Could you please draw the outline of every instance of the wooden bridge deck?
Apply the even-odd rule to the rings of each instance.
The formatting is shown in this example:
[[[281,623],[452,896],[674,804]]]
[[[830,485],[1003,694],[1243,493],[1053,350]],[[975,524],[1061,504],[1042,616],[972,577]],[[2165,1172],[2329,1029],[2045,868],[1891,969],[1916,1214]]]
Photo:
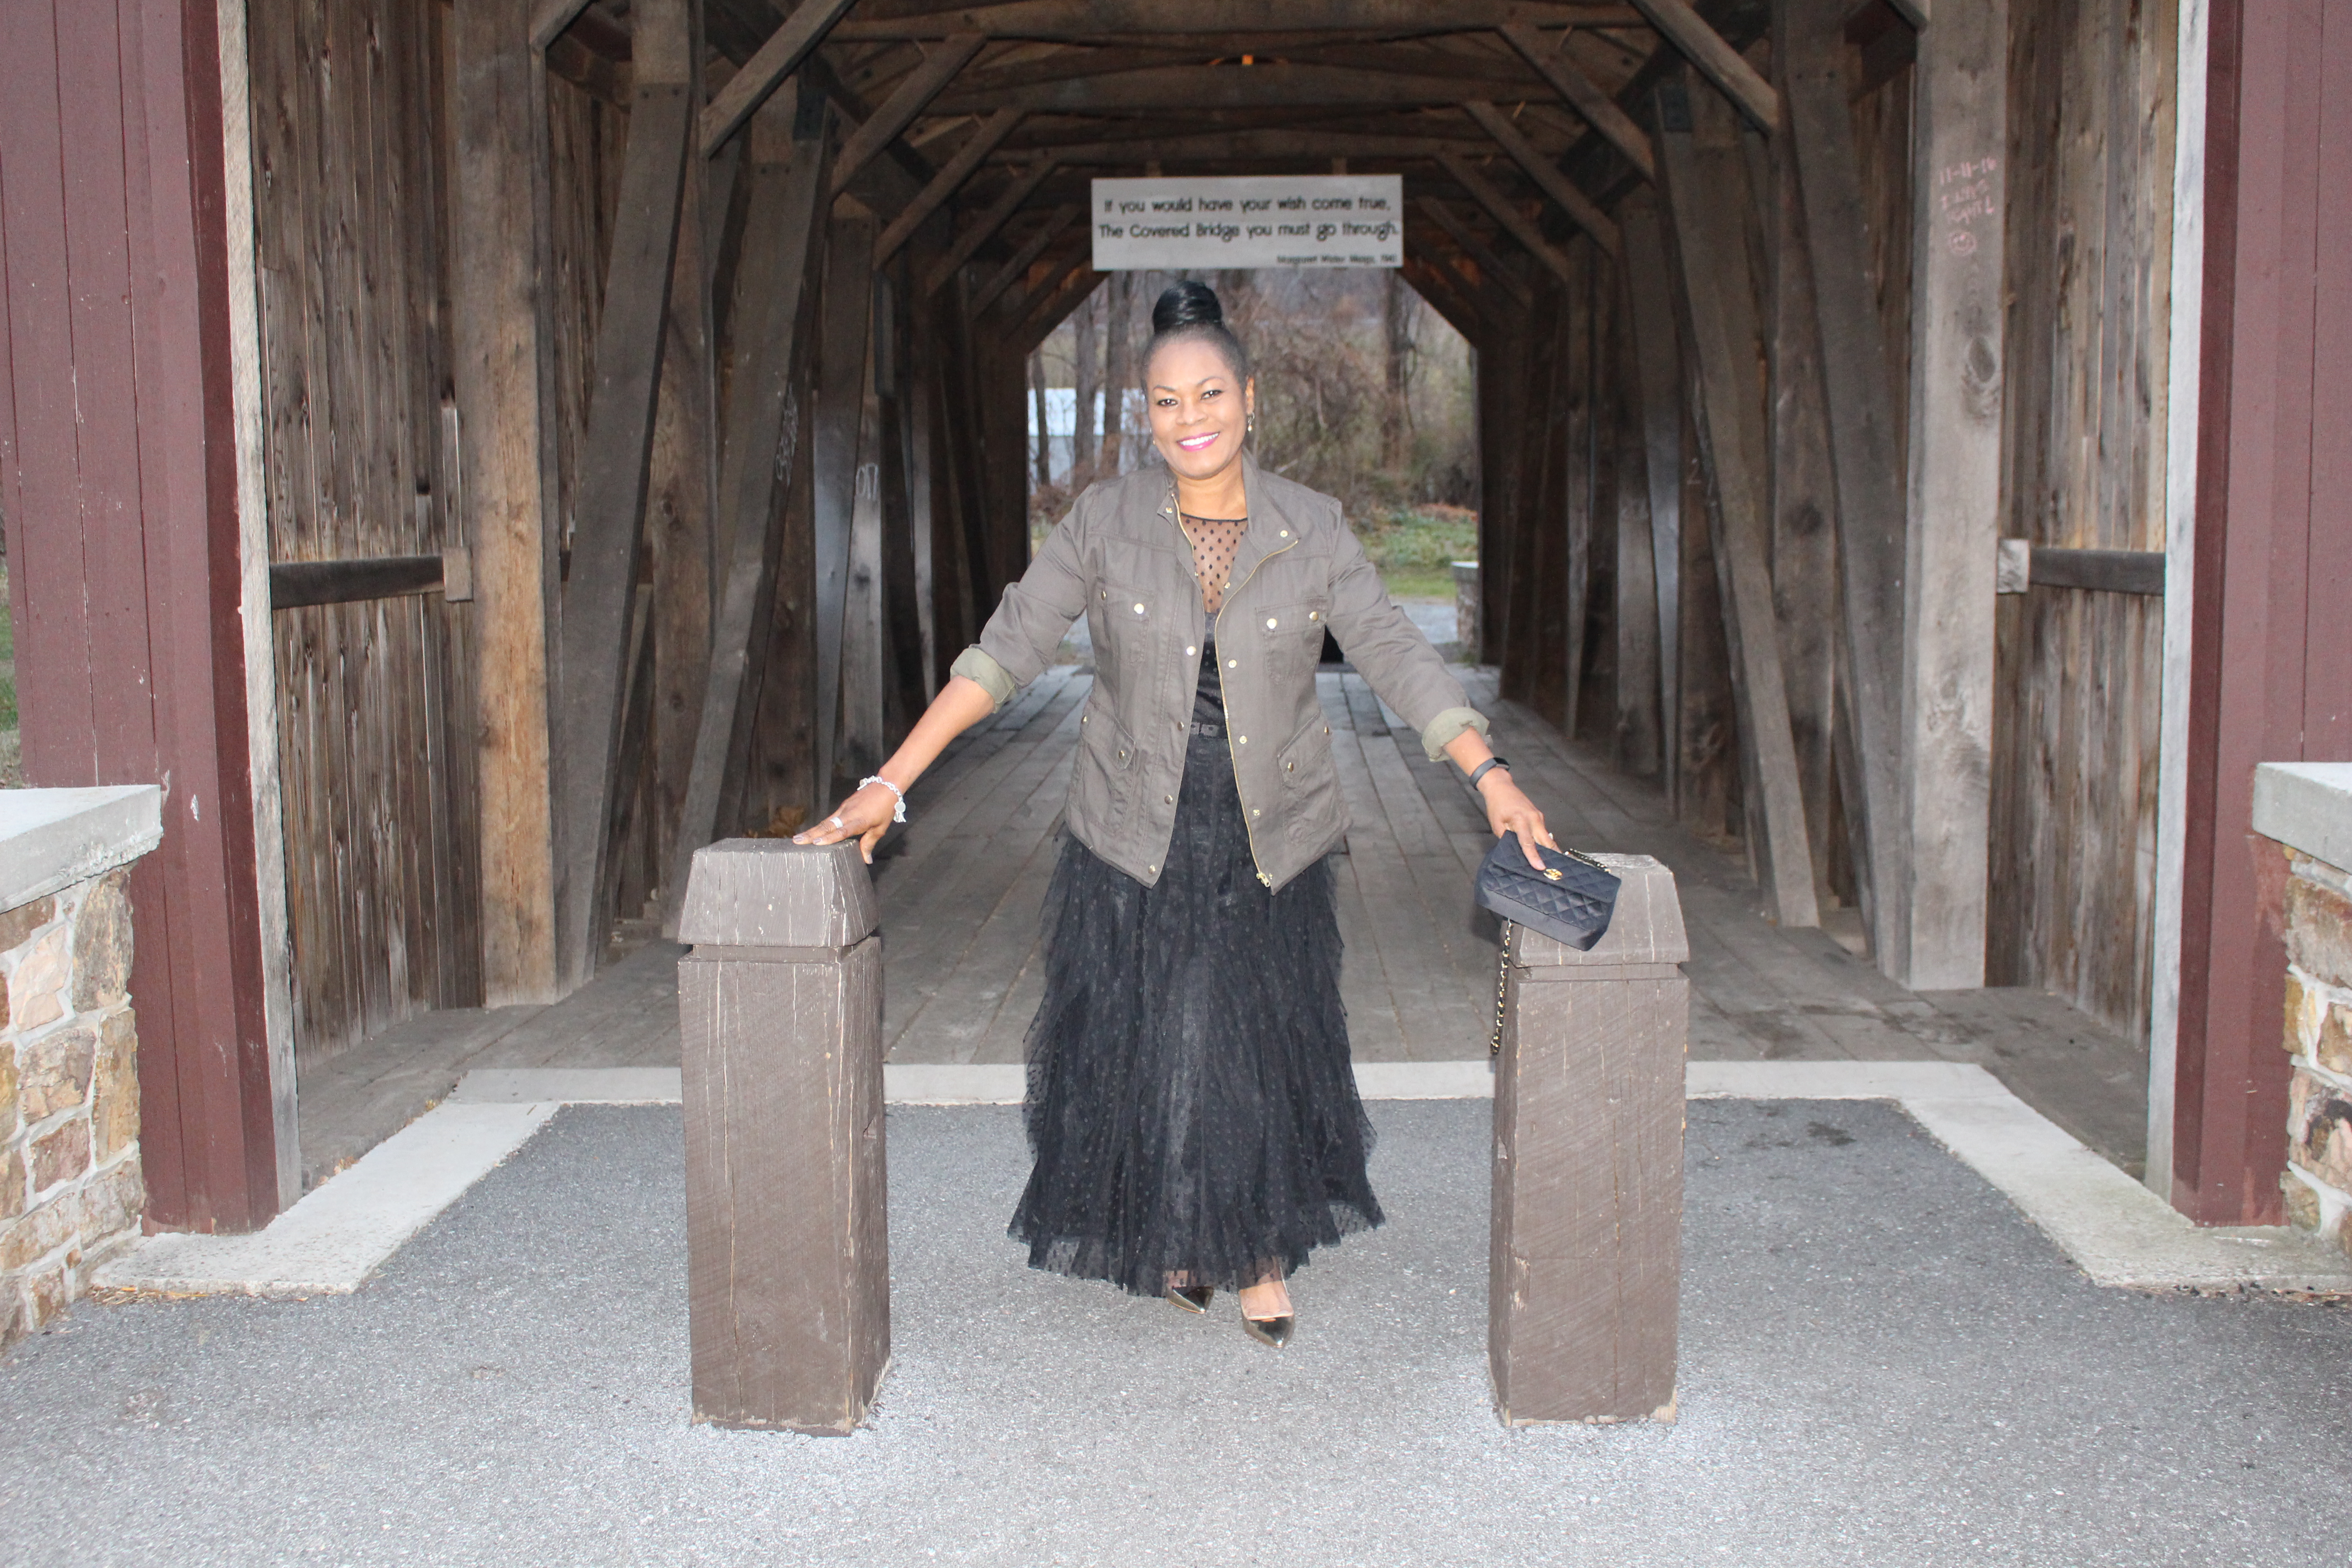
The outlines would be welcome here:
[[[1768,921],[1746,864],[1675,826],[1656,788],[1622,775],[1522,708],[1495,700],[1492,670],[1464,669],[1474,700],[1494,719],[1495,742],[1566,844],[1657,856],[1675,871],[1691,942],[1692,1058],[1705,1059],[1944,1059],[1977,1062],[2105,1156],[2137,1173],[2142,1156],[2147,1068],[2139,1048],[2051,994],[2018,989],[1916,994],[1888,980],[1823,931],[1781,930]],[[1038,916],[1055,858],[1088,670],[1056,666],[993,721],[965,735],[910,794],[908,826],[887,840],[875,870],[884,910],[887,1034],[895,1062],[1018,1062],[1040,992]],[[1483,816],[1449,766],[1432,763],[1354,673],[1318,677],[1352,821],[1345,854],[1338,859],[1344,996],[1357,1057],[1374,1061],[1474,1059],[1486,1052],[1494,981],[1494,924],[1473,911],[1470,879],[1488,844]],[[675,946],[653,941],[618,959],[574,997],[549,1008],[428,1015],[302,1080],[305,1167],[324,1169],[392,1129],[365,1132],[466,1068],[676,1064]]]

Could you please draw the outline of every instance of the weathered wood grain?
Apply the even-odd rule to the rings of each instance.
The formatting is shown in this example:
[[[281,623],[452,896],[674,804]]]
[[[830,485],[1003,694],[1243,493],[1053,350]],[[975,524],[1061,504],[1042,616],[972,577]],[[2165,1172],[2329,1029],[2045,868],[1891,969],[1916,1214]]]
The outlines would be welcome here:
[[[1569,949],[1524,930],[1516,934],[1496,1084],[1488,1354],[1498,1414],[1506,1424],[1674,1419],[1679,1289],[1684,1058],[1688,1029],[1688,984],[1673,968],[1689,954],[1671,872],[1648,857],[1615,856],[1606,862],[1624,881],[1612,927],[1590,953]]]
[[[1661,164],[1676,233],[1681,299],[1701,380],[1698,412],[1718,525],[1717,560],[1738,723],[1749,844],[1780,923],[1796,928],[1819,924],[1813,864],[1788,710],[1767,546],[1769,463],[1762,345],[1755,293],[1747,184],[1734,127],[1721,100],[1698,91],[1690,100],[1691,130],[1666,128],[1660,137]]]
[[[881,955],[870,882],[852,844],[812,848],[764,839],[714,845],[698,856],[680,930],[698,948],[678,963],[678,998],[687,1145],[689,1318],[695,1417],[720,1425],[841,1435],[863,1422],[890,1357],[886,1172],[882,1100]]]

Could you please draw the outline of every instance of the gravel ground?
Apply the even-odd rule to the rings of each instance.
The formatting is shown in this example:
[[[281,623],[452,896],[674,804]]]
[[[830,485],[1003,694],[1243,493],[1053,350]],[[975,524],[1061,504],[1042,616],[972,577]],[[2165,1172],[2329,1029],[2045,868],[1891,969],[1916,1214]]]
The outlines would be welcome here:
[[[1391,1224],[1322,1256],[1296,1283],[1301,1337],[1280,1354],[1245,1340],[1224,1297],[1207,1319],[1028,1270],[1002,1229],[1025,1171],[1013,1110],[891,1110],[896,1360],[871,1428],[836,1440],[718,1430],[688,1421],[679,1112],[673,1109],[570,1110],[353,1295],[290,1303],[226,1300],[82,1307],[0,1362],[0,1563],[1181,1563],[1387,1564],[1415,1560],[1572,1564],[2312,1564],[2352,1562],[2352,1310],[2284,1299],[2153,1297],[2095,1289],[1992,1191],[1885,1104],[1694,1102],[1678,1425],[1500,1429],[1485,1386],[1486,1117],[1482,1102],[1379,1103],[1375,1173]]]

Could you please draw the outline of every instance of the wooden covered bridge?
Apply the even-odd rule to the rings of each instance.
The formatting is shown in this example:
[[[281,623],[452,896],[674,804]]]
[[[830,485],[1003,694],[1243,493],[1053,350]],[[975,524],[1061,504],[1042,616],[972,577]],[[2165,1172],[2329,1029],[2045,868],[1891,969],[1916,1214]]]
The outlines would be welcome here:
[[[151,1224],[234,1230],[265,1223],[322,1161],[331,1089],[401,1083],[404,1061],[661,1051],[658,927],[695,847],[824,802],[888,751],[1028,557],[1026,357],[1093,289],[1089,179],[1180,173],[1401,173],[1409,206],[1404,277],[1475,349],[1483,574],[1473,675],[1537,795],[1584,842],[1667,856],[1693,904],[1701,1051],[1983,1058],[2203,1222],[2273,1218],[2286,1106],[2277,968],[2244,838],[2253,762],[2352,756],[2352,644],[2316,628],[2352,558],[2326,419],[2352,378],[2338,117],[2352,105],[2352,9],[2338,0],[0,0],[0,484],[30,782],[166,784],[166,843],[133,882]],[[1018,1050],[1021,963],[1084,668],[1062,668],[948,759],[885,879],[901,1055],[1003,1060]],[[1349,673],[1324,676],[1351,794],[1349,1003],[1367,1054],[1474,1056],[1491,956],[1463,916],[1480,823]]]

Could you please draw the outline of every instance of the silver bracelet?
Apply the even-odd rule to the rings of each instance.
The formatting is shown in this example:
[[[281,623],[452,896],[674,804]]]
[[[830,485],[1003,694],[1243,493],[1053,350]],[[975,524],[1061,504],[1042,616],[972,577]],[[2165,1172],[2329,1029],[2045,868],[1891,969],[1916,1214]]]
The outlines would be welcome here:
[[[860,780],[858,788],[862,789],[869,784],[879,784],[891,790],[897,798],[894,809],[893,822],[903,824],[907,822],[905,795],[895,784],[878,775],[870,775]]]

